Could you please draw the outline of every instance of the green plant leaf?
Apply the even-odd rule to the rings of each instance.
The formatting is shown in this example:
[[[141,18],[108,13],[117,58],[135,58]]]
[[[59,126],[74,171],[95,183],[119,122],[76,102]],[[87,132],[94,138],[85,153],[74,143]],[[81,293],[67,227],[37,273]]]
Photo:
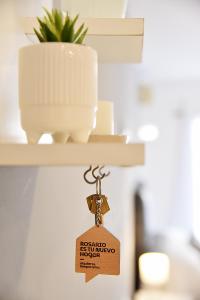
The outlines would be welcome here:
[[[40,42],[45,42],[45,40],[43,36],[34,28],[34,31]]]
[[[47,41],[47,37],[44,29],[44,24],[42,20],[38,17],[37,16],[37,20],[40,26],[40,28],[39,29],[41,34],[43,38]]]
[[[44,29],[43,27],[44,30],[48,41],[53,42],[57,42],[58,40],[57,36],[50,30],[46,24],[44,24]]]
[[[84,40],[88,30],[88,28],[84,30],[84,31],[80,36],[76,42],[76,44],[82,44]]]
[[[86,24],[83,23],[76,32],[73,37],[73,42],[77,42],[76,41],[80,35],[83,29],[84,29],[84,25]]]
[[[43,9],[45,12],[50,22],[53,24],[54,22],[52,14],[44,7],[43,8]]]
[[[53,42],[59,41],[58,40],[56,36],[50,29],[47,24],[42,21],[38,18],[38,21],[40,25],[40,32],[41,32],[43,37],[44,37],[46,41]]]
[[[37,16],[37,20],[41,28],[43,26],[44,22],[38,17]]]
[[[62,12],[57,10],[58,9],[54,9],[53,11],[52,9],[52,15],[53,13],[55,27],[58,32],[62,32],[61,31],[63,27],[63,16]]]
[[[80,15],[76,15],[74,19],[70,22],[69,31],[69,42],[73,42],[74,40],[74,29],[75,23],[76,23],[79,16]]]
[[[48,27],[51,32],[57,37],[57,40],[60,40],[60,32],[56,29],[55,24],[51,23],[47,17],[45,16],[43,19],[43,23],[45,23]]]
[[[64,42],[69,42],[69,30],[70,18],[67,16],[66,15],[65,21],[61,34],[61,41]]]
[[[36,34],[40,42],[61,42],[76,43],[80,44],[84,42],[83,41],[87,32],[87,29],[84,30],[84,24],[81,25],[78,29],[79,30],[75,30],[75,25],[79,16],[80,15],[77,15],[73,18],[68,17],[68,13],[64,18],[63,12],[57,9],[52,9],[51,13],[45,8],[43,8],[45,12],[43,19],[39,18],[40,17],[37,18],[39,25],[39,31],[35,29],[34,30],[35,34]]]

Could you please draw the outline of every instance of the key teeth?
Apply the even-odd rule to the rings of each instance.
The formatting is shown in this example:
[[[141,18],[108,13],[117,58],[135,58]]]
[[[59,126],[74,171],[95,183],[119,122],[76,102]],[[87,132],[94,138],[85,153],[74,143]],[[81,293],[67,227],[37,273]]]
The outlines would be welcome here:
[[[88,131],[84,130],[81,130],[83,131],[79,131],[72,133],[71,137],[73,141],[73,142],[78,143],[87,143],[89,138],[89,136],[91,132],[92,131],[86,130]]]
[[[37,144],[39,141],[42,135],[41,133],[33,132],[26,132],[26,136],[27,138],[28,144]]]
[[[52,138],[54,143],[59,143],[63,144],[67,143],[68,137],[69,139],[69,134],[67,133],[61,132],[57,132],[53,134],[52,133]]]

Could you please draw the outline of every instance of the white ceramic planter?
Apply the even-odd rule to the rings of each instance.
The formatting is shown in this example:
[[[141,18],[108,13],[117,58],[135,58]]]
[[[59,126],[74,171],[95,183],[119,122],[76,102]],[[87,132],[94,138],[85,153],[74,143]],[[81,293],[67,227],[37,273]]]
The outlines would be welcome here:
[[[127,0],[61,0],[61,7],[64,11],[68,11],[70,15],[73,15],[80,14],[81,17],[106,18],[117,18],[124,17],[125,15]]]
[[[70,135],[74,142],[86,143],[92,130],[95,126],[95,120],[97,105],[97,56],[96,51],[89,47],[81,45],[62,43],[41,43],[21,48],[19,54],[19,98],[21,114],[21,123],[23,128],[26,132],[27,138],[29,143],[37,143],[43,133],[51,133],[55,142],[65,143]]]
[[[109,101],[98,101],[98,106],[96,118],[96,126],[92,132],[93,135],[113,135],[114,133],[114,126],[113,107],[113,102]]]

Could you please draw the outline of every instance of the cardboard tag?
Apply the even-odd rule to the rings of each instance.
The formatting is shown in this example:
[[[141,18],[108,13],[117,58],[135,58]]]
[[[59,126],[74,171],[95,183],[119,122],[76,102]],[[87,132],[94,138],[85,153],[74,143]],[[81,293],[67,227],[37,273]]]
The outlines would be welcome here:
[[[87,282],[99,274],[116,275],[120,275],[120,244],[119,240],[115,237],[106,229],[102,226],[98,227],[94,226],[79,237],[76,241],[76,267],[75,265],[76,272],[85,273],[85,281]]]

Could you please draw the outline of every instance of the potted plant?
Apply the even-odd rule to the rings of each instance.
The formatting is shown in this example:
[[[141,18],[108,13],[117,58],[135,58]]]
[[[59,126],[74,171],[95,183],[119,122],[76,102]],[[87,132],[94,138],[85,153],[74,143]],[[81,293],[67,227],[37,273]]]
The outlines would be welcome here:
[[[96,51],[89,47],[82,45],[87,32],[83,23],[76,31],[75,26],[79,15],[72,19],[69,15],[64,15],[61,11],[54,9],[50,12],[45,9],[45,15],[43,19],[37,18],[39,25],[39,30],[34,29],[40,43],[21,48],[19,52],[19,99],[21,114],[21,124],[27,135],[28,143],[37,143],[43,133],[48,133],[52,134],[54,142],[66,143],[69,137],[75,142],[87,142],[90,134],[95,125],[95,118],[97,106],[97,56]]]

